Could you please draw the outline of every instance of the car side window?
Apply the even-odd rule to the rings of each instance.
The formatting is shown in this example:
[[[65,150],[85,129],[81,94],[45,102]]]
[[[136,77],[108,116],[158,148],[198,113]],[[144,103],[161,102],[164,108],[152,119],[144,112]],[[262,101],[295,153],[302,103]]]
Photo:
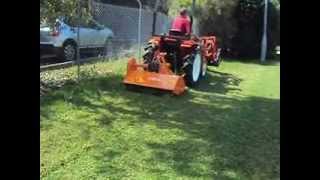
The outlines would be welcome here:
[[[84,19],[77,20],[76,18],[69,18],[65,20],[66,24],[70,25],[68,26],[77,27],[78,25],[78,21],[80,24],[79,23],[80,27],[84,28],[88,28],[97,29],[99,26],[99,24],[93,20],[91,19],[88,20]]]
[[[79,27],[86,28],[88,28],[88,22],[87,24],[86,20],[82,19],[78,20],[80,19],[72,18],[73,19],[68,19],[66,23],[71,26],[74,27],[78,27],[79,24]]]
[[[70,26],[73,27],[75,27],[75,19],[73,18],[66,18],[64,19],[64,23],[65,23]]]
[[[80,27],[87,28],[88,28],[88,23],[83,19],[81,19],[80,23]]]

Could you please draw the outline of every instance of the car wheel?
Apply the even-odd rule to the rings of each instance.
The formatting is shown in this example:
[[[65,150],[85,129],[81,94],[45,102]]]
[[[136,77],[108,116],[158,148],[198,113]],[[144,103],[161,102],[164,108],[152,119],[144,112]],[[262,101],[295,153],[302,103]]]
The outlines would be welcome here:
[[[76,59],[77,55],[77,50],[75,44],[71,42],[68,42],[64,44],[63,49],[63,59],[66,61],[72,61]]]
[[[197,85],[201,77],[201,73],[203,64],[202,58],[200,52],[201,51],[196,51],[193,55],[188,58],[190,58],[189,61],[191,62],[186,68],[186,74],[185,79],[188,86],[193,87]]]

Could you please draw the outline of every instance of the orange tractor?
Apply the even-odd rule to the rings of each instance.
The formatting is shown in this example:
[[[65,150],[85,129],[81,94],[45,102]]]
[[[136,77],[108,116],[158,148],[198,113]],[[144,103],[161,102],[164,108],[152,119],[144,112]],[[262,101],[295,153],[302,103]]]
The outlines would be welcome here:
[[[127,68],[127,72],[123,81],[126,86],[140,86],[170,91],[177,96],[185,92],[186,86],[193,87],[198,84],[201,79],[206,76],[207,65],[219,66],[221,61],[220,56],[220,50],[217,45],[217,41],[215,36],[207,36],[199,38],[193,35],[185,36],[179,34],[179,32],[169,31],[169,35],[153,35],[145,48],[145,53],[143,56],[143,63],[138,63],[133,57],[128,61]]]

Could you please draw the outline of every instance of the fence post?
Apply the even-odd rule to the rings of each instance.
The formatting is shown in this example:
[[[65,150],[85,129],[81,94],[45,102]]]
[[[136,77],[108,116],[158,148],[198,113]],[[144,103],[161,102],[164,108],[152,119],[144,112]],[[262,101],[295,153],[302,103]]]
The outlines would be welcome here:
[[[142,5],[140,0],[137,0],[137,1],[139,5],[139,14],[138,29],[138,43],[139,53],[138,60],[141,56],[141,17]]]
[[[261,45],[261,56],[260,58],[261,62],[265,62],[266,58],[267,50],[267,21],[268,5],[268,0],[265,0],[264,16],[263,33],[263,35]]]
[[[156,27],[157,15],[157,11],[159,4],[159,0],[157,0],[154,7],[153,12],[153,18],[152,31],[152,35],[156,34],[155,33]]]
[[[194,16],[195,2],[195,0],[192,0],[192,16]]]
[[[195,0],[192,0],[192,5],[191,16],[191,20],[190,18],[191,22],[191,29],[190,27],[191,32],[195,34],[195,20],[194,22],[195,17],[194,19],[195,9],[196,4]]]
[[[76,59],[77,63],[77,79],[79,83],[80,81],[80,47],[79,49],[80,43],[80,24],[81,18],[80,20],[81,16],[80,18],[81,14],[81,0],[79,0],[78,3],[78,16],[77,20],[78,18],[77,27],[78,25],[77,30],[77,61]]]
[[[157,14],[154,10],[153,14],[153,18],[152,31],[152,35],[155,35],[156,24]]]

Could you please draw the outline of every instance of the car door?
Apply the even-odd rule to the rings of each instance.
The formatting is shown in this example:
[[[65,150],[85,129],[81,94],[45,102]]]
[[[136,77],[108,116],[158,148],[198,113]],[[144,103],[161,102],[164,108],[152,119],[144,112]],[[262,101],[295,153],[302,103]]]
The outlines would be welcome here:
[[[106,31],[104,26],[99,24],[100,28],[99,29],[99,41],[96,42],[100,45],[98,46],[104,46],[105,45],[106,35]]]
[[[91,47],[93,42],[92,37],[93,30],[92,30],[87,22],[83,20],[81,23],[80,28],[80,47],[85,48]]]
[[[102,30],[100,26],[99,28],[99,24],[96,21],[92,20],[91,20],[90,24],[91,32],[92,32],[91,36],[91,40],[92,46],[98,47],[96,46],[101,46],[102,43],[101,42],[103,41],[101,33],[101,29]]]
[[[105,29],[104,26],[96,22],[98,29],[99,33],[98,31],[98,37],[99,37],[96,43],[97,43],[97,45],[101,47],[105,45],[106,35]]]

